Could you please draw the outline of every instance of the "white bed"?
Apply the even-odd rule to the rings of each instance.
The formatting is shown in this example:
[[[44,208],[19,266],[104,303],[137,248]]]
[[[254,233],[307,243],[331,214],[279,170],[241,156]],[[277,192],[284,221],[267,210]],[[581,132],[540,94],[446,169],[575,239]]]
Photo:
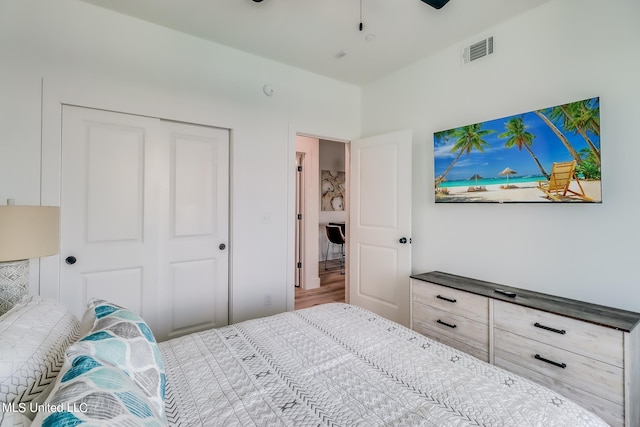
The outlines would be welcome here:
[[[14,362],[20,369],[7,378],[0,369],[1,424],[27,426],[93,425],[126,426],[431,426],[606,426],[603,421],[571,401],[541,386],[432,340],[358,307],[344,304],[328,304],[254,320],[185,336],[157,344],[142,318],[125,309],[104,301],[91,301],[81,325],[57,306],[56,328],[38,328],[48,339],[27,361]],[[52,313],[38,297],[0,318],[0,337],[4,346],[24,318],[30,323],[43,316],[28,315],[30,304]],[[6,393],[7,385],[21,383],[24,366],[51,365],[44,376],[32,375],[38,387],[30,380]],[[33,407],[35,414],[23,413],[19,402],[41,402]],[[50,331],[67,330],[58,337]]]
[[[343,304],[327,304],[316,307],[245,322],[160,343],[167,376],[167,416],[170,425],[203,426],[263,425],[276,426],[382,426],[386,425],[405,426],[554,426],[605,425],[602,421],[562,396],[529,381],[427,338],[399,325],[357,307]]]

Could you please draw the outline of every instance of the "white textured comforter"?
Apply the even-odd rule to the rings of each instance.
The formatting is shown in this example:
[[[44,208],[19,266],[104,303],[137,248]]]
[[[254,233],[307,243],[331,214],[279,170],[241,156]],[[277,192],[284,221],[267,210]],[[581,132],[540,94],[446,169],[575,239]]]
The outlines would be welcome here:
[[[170,424],[184,426],[438,426],[597,426],[606,425],[603,421],[562,396],[529,381],[432,340],[360,308],[344,304],[327,304],[306,309],[248,321],[171,340],[160,344],[167,376],[167,411]]]

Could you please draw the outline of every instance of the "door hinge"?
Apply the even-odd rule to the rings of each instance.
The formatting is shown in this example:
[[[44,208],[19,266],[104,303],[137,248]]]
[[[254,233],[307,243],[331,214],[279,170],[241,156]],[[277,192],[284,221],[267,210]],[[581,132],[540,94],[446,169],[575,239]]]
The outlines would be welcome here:
[[[303,170],[303,168],[300,164],[298,167],[297,165],[297,170],[298,172],[302,172]]]
[[[302,268],[302,263],[300,262],[297,263],[297,268],[300,269]]]
[[[298,220],[302,220],[302,214],[297,214],[297,218]]]

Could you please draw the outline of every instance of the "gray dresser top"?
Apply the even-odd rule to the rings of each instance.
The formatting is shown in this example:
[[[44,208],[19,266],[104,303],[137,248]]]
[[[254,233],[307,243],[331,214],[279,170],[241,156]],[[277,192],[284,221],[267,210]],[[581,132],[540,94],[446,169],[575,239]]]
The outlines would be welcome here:
[[[565,316],[624,331],[629,332],[640,323],[640,313],[633,312],[546,294],[479,280],[437,271],[412,275],[411,278],[428,282],[480,295],[548,312]],[[502,293],[496,292],[496,290],[515,293],[516,297],[510,297]]]

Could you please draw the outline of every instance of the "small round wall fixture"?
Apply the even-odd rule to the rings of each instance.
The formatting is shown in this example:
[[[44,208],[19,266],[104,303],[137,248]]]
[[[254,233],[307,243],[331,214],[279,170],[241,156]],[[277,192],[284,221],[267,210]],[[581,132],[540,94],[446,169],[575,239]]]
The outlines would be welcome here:
[[[273,95],[274,91],[274,90],[271,84],[265,84],[263,87],[263,91],[265,95],[269,97]],[[255,1],[257,0],[253,0]]]

